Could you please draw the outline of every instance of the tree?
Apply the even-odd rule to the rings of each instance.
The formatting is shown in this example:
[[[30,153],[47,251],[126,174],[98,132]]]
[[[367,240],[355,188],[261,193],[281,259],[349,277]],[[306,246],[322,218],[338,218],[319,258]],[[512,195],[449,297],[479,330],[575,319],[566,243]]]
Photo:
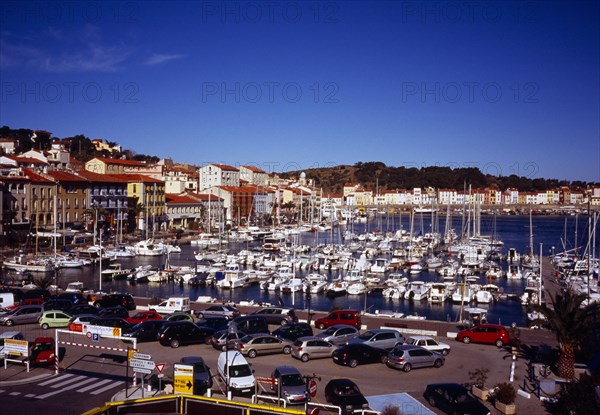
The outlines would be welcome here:
[[[570,286],[567,289],[550,296],[551,308],[546,304],[538,305],[534,305],[533,309],[539,312],[546,317],[548,326],[554,333],[559,343],[560,354],[558,365],[558,376],[570,380],[574,379],[575,375],[574,367],[575,361],[575,351],[581,347],[582,339],[587,337],[593,326],[593,315],[594,309],[599,306],[595,303],[584,305],[588,295],[581,293],[576,293]]]

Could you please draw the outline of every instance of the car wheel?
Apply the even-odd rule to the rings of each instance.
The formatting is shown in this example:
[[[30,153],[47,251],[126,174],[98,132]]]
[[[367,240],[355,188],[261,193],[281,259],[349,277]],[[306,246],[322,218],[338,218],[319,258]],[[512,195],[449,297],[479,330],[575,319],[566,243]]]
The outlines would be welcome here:
[[[402,370],[407,373],[411,371],[412,367],[413,366],[409,363],[407,363],[404,365]]]
[[[227,346],[225,345],[224,344],[221,348],[222,351],[225,352],[227,351]]]
[[[381,355],[381,360],[380,360],[382,364],[386,364],[387,362],[387,357],[388,356],[384,355],[382,357]]]
[[[10,320],[8,320],[5,322],[6,326],[13,326],[14,324],[14,322],[13,321],[9,319]]]
[[[198,313],[197,312],[196,317],[200,319],[204,318],[204,314],[202,313]]]
[[[442,355],[447,356],[449,353],[450,352],[449,349],[443,349],[441,352]]]
[[[440,368],[443,364],[442,360],[440,359],[436,359],[433,366],[436,368]]]
[[[501,347],[503,347],[504,343],[501,339],[497,339],[499,340],[496,340],[495,345],[500,348]]]
[[[49,327],[50,326],[46,323],[43,323],[41,326],[42,329],[47,330]]]
[[[180,344],[178,340],[171,340],[170,345],[173,348],[178,348]]]
[[[283,319],[280,323],[282,326],[287,324],[288,322],[288,320],[287,319]]]
[[[248,357],[253,358],[254,358],[258,355],[257,354],[256,350],[250,350],[248,353]]]
[[[462,340],[464,344],[469,344],[471,341],[470,337],[464,337],[463,340]]]
[[[349,367],[354,368],[358,365],[358,361],[355,359],[351,359],[349,362]]]
[[[290,354],[291,352],[291,347],[289,346],[285,346],[283,349],[283,353],[286,354]]]
[[[428,399],[429,404],[433,407],[436,407],[436,402],[433,396],[430,396]]]
[[[318,329],[322,330],[325,329],[325,325],[322,323],[321,322],[318,326]]]
[[[310,356],[307,354],[303,354],[302,356],[301,354],[300,360],[303,362],[308,362],[310,360]]]
[[[96,302],[93,304],[95,306],[93,307],[100,308],[100,303]]]

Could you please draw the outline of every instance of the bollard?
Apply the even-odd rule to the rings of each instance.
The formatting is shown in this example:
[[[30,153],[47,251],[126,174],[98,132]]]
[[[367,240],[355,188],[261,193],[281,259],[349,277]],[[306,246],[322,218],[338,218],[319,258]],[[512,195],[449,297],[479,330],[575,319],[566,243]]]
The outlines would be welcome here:
[[[227,393],[227,399],[231,401],[232,399],[232,392],[230,389]]]
[[[212,389],[210,388],[208,388],[206,392],[206,396],[210,398],[211,396],[212,398]]]

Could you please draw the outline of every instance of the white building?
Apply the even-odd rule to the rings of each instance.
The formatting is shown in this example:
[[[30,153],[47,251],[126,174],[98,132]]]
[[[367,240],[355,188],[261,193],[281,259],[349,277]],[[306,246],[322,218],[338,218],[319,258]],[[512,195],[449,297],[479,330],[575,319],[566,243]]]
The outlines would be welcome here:
[[[240,170],[232,166],[220,164],[207,164],[199,169],[199,190],[202,191],[217,186],[233,186],[235,187],[240,186]]]

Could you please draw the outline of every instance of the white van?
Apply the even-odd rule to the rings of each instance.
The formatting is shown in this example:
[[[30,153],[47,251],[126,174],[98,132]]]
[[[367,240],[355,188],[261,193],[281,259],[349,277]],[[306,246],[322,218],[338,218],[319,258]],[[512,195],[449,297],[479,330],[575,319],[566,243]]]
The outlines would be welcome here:
[[[190,299],[186,297],[172,297],[167,300],[163,302],[158,305],[148,307],[152,310],[154,310],[160,314],[169,314],[177,312],[181,312],[190,313],[191,310],[190,305]]]
[[[4,293],[0,293],[0,310],[2,310],[14,305],[15,303],[15,297],[13,293],[11,292],[2,292]]]
[[[229,390],[234,394],[253,394],[256,384],[256,380],[253,374],[253,371],[243,355],[238,351],[228,351],[220,353],[218,360],[218,375],[225,384],[229,383]],[[229,372],[229,376],[227,376],[226,372]]]

